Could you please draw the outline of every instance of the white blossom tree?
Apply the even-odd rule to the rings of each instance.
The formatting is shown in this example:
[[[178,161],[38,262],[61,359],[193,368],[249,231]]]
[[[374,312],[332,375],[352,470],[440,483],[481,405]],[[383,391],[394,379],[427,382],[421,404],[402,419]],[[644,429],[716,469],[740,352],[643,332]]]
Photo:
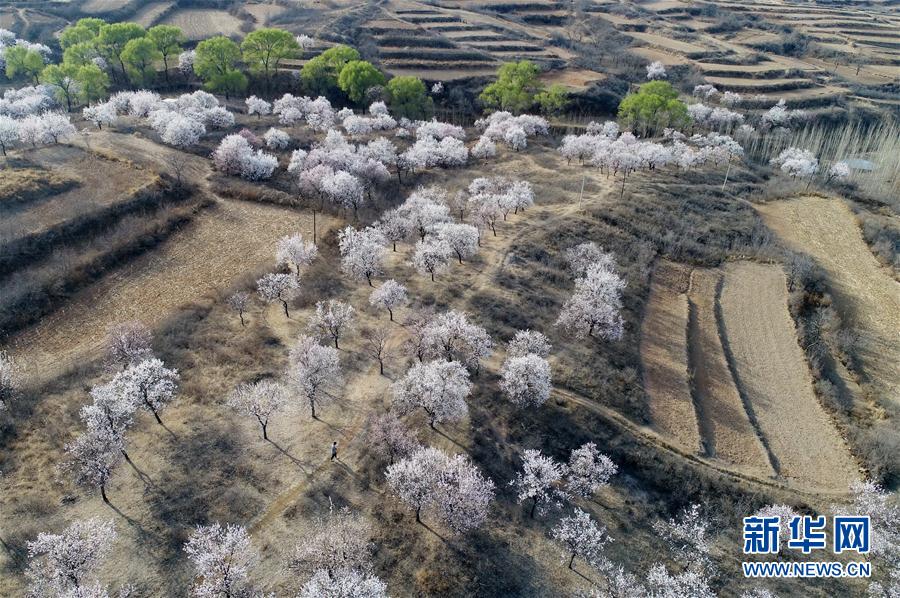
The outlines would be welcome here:
[[[429,424],[433,429],[437,423],[460,420],[469,412],[465,400],[471,389],[471,384],[467,370],[460,362],[437,360],[432,362],[416,363],[407,371],[405,376],[392,385],[393,399],[393,407],[399,414],[407,414],[421,407],[429,417]]]
[[[807,179],[811,183],[812,179],[819,170],[819,163],[812,151],[791,147],[784,150],[777,156],[770,161],[770,163],[779,167],[782,172],[793,178]]]
[[[100,492],[103,501],[109,504],[106,489],[115,469],[123,459],[121,439],[104,430],[89,430],[80,435],[72,442],[65,446],[66,458],[61,467],[65,471],[71,474],[75,483],[79,486]]]
[[[563,501],[568,500],[568,496],[562,488],[563,479],[566,473],[566,466],[542,454],[539,450],[527,449],[523,455],[523,468],[511,483],[517,492],[517,497],[519,504],[527,500],[533,501],[529,516],[534,517],[536,512],[543,514],[550,507],[560,508]]]
[[[464,533],[482,525],[486,519],[490,504],[494,497],[494,485],[492,481],[482,476],[479,470],[463,454],[451,457],[432,447],[425,447],[417,450],[408,457],[389,466],[386,471],[386,479],[393,493],[416,513],[416,521],[420,523],[423,510],[433,511],[448,528],[457,533]]]
[[[521,357],[529,354],[533,354],[546,359],[550,354],[552,347],[546,336],[537,331],[528,329],[517,331],[514,337],[507,345],[507,357]]]
[[[900,507],[897,503],[894,495],[879,484],[871,481],[855,481],[850,484],[851,501],[846,505],[834,505],[831,510],[835,515],[870,516],[871,528],[877,531],[872,534],[871,545],[871,554],[895,563],[900,562]]]
[[[593,242],[586,242],[575,246],[571,247],[565,251],[564,257],[570,269],[576,277],[584,277],[591,268],[597,267],[613,271],[617,270],[614,256]]]
[[[259,295],[262,300],[268,303],[280,302],[282,304],[285,316],[289,318],[288,301],[292,300],[297,294],[299,290],[299,286],[295,275],[276,273],[269,273],[257,281],[257,286]]]
[[[456,255],[460,264],[462,264],[464,258],[467,259],[475,255],[478,250],[478,230],[472,225],[457,223],[444,223],[436,226],[437,238],[437,243],[442,243],[449,247]]]
[[[258,118],[260,118],[271,113],[272,106],[270,102],[264,100],[254,95],[252,95],[245,100],[248,115],[256,114]]]
[[[434,501],[442,522],[456,533],[465,533],[481,526],[486,520],[490,504],[494,498],[494,482],[483,476],[476,466],[475,467],[465,455],[457,455],[449,459],[441,472],[435,491]]]
[[[418,234],[422,242],[437,224],[452,221],[446,203],[446,191],[436,187],[420,187],[411,194],[397,210],[407,223],[409,234]]]
[[[299,598],[388,598],[386,584],[373,574],[366,572],[350,569],[343,569],[330,574],[324,570],[317,570],[303,586],[297,596]]]
[[[120,365],[124,368],[131,364],[139,362],[152,356],[152,332],[141,322],[136,320],[119,323],[108,327],[105,344],[107,357],[111,365]]]
[[[711,524],[709,518],[699,504],[694,503],[681,510],[677,516],[666,521],[658,521],[654,523],[653,528],[668,545],[673,555],[684,565],[695,571],[702,571],[710,564],[709,528]]]
[[[595,444],[588,442],[571,452],[566,475],[566,490],[570,494],[587,498],[591,496],[599,489],[609,484],[609,479],[618,472],[618,467],[609,457],[599,452]]]
[[[429,239],[426,241],[420,241],[416,242],[415,248],[412,258],[412,264],[420,274],[429,274],[433,283],[435,280],[435,274],[443,272],[448,268],[449,260],[453,250],[446,242],[436,239]]]
[[[100,598],[107,595],[107,588],[97,578],[98,571],[112,550],[117,535],[113,521],[91,518],[74,522],[59,534],[40,533],[35,540],[28,542],[28,554],[31,561],[26,572],[29,583],[29,596],[44,597]]]
[[[478,140],[474,147],[472,148],[471,153],[472,157],[479,160],[483,160],[496,156],[497,150],[496,145],[493,140],[485,136],[481,136]]]
[[[577,337],[592,336],[597,332],[601,338],[619,340],[624,333],[624,324],[620,312],[622,304],[621,293],[626,283],[613,271],[600,267],[591,267],[583,278],[576,280],[574,294],[565,303],[556,323],[561,327],[574,333]]]
[[[265,379],[250,383],[239,384],[228,397],[227,405],[239,413],[255,417],[261,427],[264,440],[268,440],[267,427],[271,418],[284,409],[287,403],[287,391],[284,385],[276,380]]]
[[[202,136],[206,133],[206,129],[203,123],[195,119],[188,116],[178,114],[174,114],[167,122],[163,130],[160,135],[161,140],[165,143],[176,147],[185,148],[197,144]]]
[[[336,511],[331,507],[327,516],[315,519],[311,529],[305,533],[295,548],[288,562],[288,569],[302,577],[310,576],[320,569],[331,576],[343,570],[369,571],[372,566],[371,560],[375,548],[372,538],[374,534],[372,526],[366,518],[345,508]]]
[[[551,535],[564,549],[564,560],[568,558],[568,569],[574,569],[574,561],[576,557],[580,557],[590,565],[596,567],[604,562],[604,548],[610,541],[606,527],[595,522],[588,513],[576,508],[573,515],[563,518],[552,530]]]
[[[104,125],[108,126],[114,124],[117,120],[118,116],[114,106],[108,102],[88,105],[82,111],[84,118],[101,130]],[[0,117],[0,141],[2,141],[2,117]]]
[[[371,306],[386,309],[389,313],[389,319],[393,322],[393,310],[407,303],[408,299],[407,288],[402,284],[393,279],[389,279],[384,282],[370,294],[369,301]]]
[[[393,412],[379,415],[370,417],[366,427],[366,434],[367,446],[378,456],[389,461],[392,466],[396,460],[407,457],[420,447],[418,440],[414,432],[408,429]]]
[[[355,314],[355,309],[349,304],[336,300],[331,299],[327,301],[320,301],[316,303],[316,309],[308,324],[308,329],[320,338],[330,337],[334,343],[335,349],[339,349],[339,338],[354,326]]]
[[[535,354],[528,354],[518,357],[510,357],[504,362],[501,373],[500,389],[511,402],[518,407],[537,407],[541,405],[549,398],[552,384],[550,366],[547,360]]]
[[[431,358],[443,358],[449,361],[454,360],[459,361],[477,372],[480,366],[480,361],[491,355],[493,348],[493,342],[485,329],[470,321],[466,313],[454,310],[450,310],[435,317],[425,325],[423,344],[425,355]]]
[[[191,535],[184,548],[195,570],[195,579],[190,593],[198,598],[251,596],[248,579],[250,570],[258,560],[257,554],[251,543],[249,534],[245,528],[239,525],[214,523],[206,526],[198,526]]]
[[[287,265],[294,268],[298,281],[300,277],[302,269],[309,267],[318,255],[318,249],[316,245],[309,241],[305,241],[300,233],[296,233],[292,235],[287,235],[279,239],[276,246],[276,265]]]
[[[176,369],[166,368],[163,362],[156,358],[150,358],[129,366],[126,370],[116,375],[112,382],[114,386],[119,385],[130,401],[152,413],[158,424],[163,425],[159,413],[174,400],[177,392],[177,387],[180,377]]]
[[[649,80],[653,80],[664,79],[667,77],[667,73],[665,67],[660,61],[655,61],[646,66],[646,78]]]
[[[835,163],[827,170],[826,183],[835,182],[833,181],[842,182],[850,178],[851,170],[849,164],[843,161],[840,161]]]
[[[335,390],[341,383],[341,377],[339,355],[337,349],[320,345],[315,338],[301,334],[296,343],[289,353],[289,360],[287,376],[293,387],[309,405],[312,417],[316,418],[316,407],[321,406],[333,400]]]
[[[349,226],[339,232],[339,247],[342,259],[341,264],[342,270],[352,278],[356,280],[366,280],[372,287],[372,277],[381,275],[383,271],[387,240],[383,233],[378,228],[370,227],[359,230]]]
[[[765,506],[754,513],[754,517],[779,517],[779,534],[780,542],[779,547],[781,552],[785,550],[788,541],[790,537],[790,520],[801,514],[787,504],[771,504]],[[803,536],[802,529],[800,535]]]
[[[228,297],[227,304],[230,308],[238,313],[242,327],[245,326],[244,314],[250,303],[250,294],[245,291],[238,291]]]
[[[407,239],[409,235],[410,225],[408,221],[398,209],[394,209],[384,212],[376,225],[388,241],[392,243],[393,251],[397,251],[396,244]]]
[[[290,145],[291,139],[289,134],[282,130],[273,127],[267,130],[263,137],[267,147],[274,150],[280,150],[285,149]]]
[[[9,148],[20,139],[19,132],[19,123],[16,119],[0,113],[0,150],[5,157]]]
[[[125,447],[125,435],[132,425],[138,405],[133,396],[126,387],[114,379],[112,382],[95,386],[90,391],[92,403],[81,408],[80,417],[86,426],[88,434],[95,436],[99,443],[106,443],[110,446],[117,447],[126,460],[130,460]]]

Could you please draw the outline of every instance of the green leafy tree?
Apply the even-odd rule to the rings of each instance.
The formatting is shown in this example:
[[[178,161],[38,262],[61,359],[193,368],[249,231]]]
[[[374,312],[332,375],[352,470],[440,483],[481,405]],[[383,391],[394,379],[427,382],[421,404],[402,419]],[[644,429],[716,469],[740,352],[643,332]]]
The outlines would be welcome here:
[[[194,70],[198,77],[203,80],[207,89],[211,91],[224,93],[226,97],[230,94],[245,89],[247,84],[246,77],[236,68],[241,56],[240,49],[236,43],[224,36],[218,36],[202,41],[197,45],[194,63]]]
[[[169,60],[178,55],[183,51],[182,43],[186,40],[182,31],[179,27],[169,25],[157,25],[147,30],[147,36],[154,44],[161,55],[163,60],[165,77],[167,82],[169,81]]]
[[[65,64],[61,65],[50,65],[46,66],[40,76],[41,82],[52,87],[58,100],[66,103],[67,110],[71,112],[73,100],[77,99],[78,94],[80,87],[77,77],[78,70],[80,66],[72,64]]]
[[[64,63],[60,65],[48,65],[40,75],[41,82],[52,87],[58,100],[66,103],[68,111],[72,110],[73,104],[77,101],[90,102],[104,97],[109,83],[107,74],[94,64],[80,65],[69,63]]]
[[[79,85],[79,96],[84,103],[88,103],[96,101],[105,97],[109,86],[109,77],[101,68],[94,64],[80,66],[76,74],[76,79]]]
[[[104,20],[96,17],[86,17],[78,20],[74,25],[80,27],[85,27],[92,31],[95,37],[99,35],[102,27],[108,23]]]
[[[274,28],[262,28],[247,35],[241,44],[241,49],[244,61],[253,72],[264,76],[267,90],[271,88],[271,78],[276,72],[281,61],[297,55],[300,47],[293,34],[286,31]]]
[[[376,67],[369,62],[360,60],[355,60],[347,63],[340,72],[338,78],[338,85],[342,91],[346,93],[350,100],[357,103],[363,100],[366,96],[366,92],[373,87],[385,85],[385,77]]]
[[[479,97],[483,105],[489,108],[501,109],[516,113],[526,110],[534,104],[536,95],[544,89],[538,78],[540,71],[535,64],[527,60],[517,62],[504,63],[499,69],[497,81],[485,87]]]
[[[154,63],[162,59],[162,55],[152,40],[147,37],[131,39],[121,53],[121,58],[127,69],[130,80],[137,85],[144,85],[151,81],[156,71]]]
[[[301,70],[301,79],[308,90],[313,93],[326,94],[337,86],[339,73],[348,62],[361,59],[358,51],[346,45],[337,45],[325,51],[308,61]]]
[[[73,25],[64,29],[60,32],[59,39],[60,46],[64,50],[76,44],[93,42],[98,35],[88,27],[80,25]]]
[[[248,83],[247,77],[240,70],[232,70],[223,74],[214,76],[204,84],[208,90],[225,95],[226,99],[233,95],[237,95],[243,92],[247,89]]]
[[[34,50],[30,50],[22,46],[10,46],[5,51],[4,57],[6,62],[6,76],[10,79],[14,79],[20,76],[30,78],[34,83],[38,83],[39,75],[43,70],[45,65],[44,60],[41,54]]]
[[[686,105],[678,99],[678,92],[667,81],[652,81],[641,85],[637,92],[628,94],[619,105],[618,116],[625,126],[630,127],[643,133],[658,131],[666,127],[677,127],[686,124],[689,120]]]
[[[387,84],[386,89],[389,98],[389,102],[392,112],[398,116],[404,116],[411,119],[424,119],[431,115],[433,105],[433,101],[427,93],[425,85],[419,78],[412,76],[400,76],[392,78]]]
[[[94,58],[100,55],[94,41],[74,44],[65,49],[63,56],[63,63],[67,64],[71,64],[79,66],[91,64]]]
[[[108,58],[117,62],[120,66],[123,77],[127,77],[127,70],[124,61],[122,57],[122,53],[129,41],[144,37],[146,33],[143,27],[135,23],[126,22],[101,25],[97,42],[99,47],[103,49]]]
[[[543,91],[536,94],[534,99],[544,113],[549,114],[559,113],[565,108],[568,103],[568,92],[565,87],[559,84],[554,84]]]

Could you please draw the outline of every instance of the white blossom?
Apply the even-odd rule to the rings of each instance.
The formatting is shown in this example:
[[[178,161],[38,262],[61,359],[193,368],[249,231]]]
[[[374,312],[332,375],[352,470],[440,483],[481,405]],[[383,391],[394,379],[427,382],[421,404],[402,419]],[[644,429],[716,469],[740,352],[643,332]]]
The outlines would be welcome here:
[[[585,277],[591,268],[599,268],[615,272],[617,268],[614,257],[611,253],[604,251],[604,249],[593,242],[586,242],[570,248],[565,251],[564,257],[570,269],[576,277]]]
[[[284,131],[276,128],[271,128],[262,136],[268,148],[276,150],[287,148],[291,140],[290,135]]]
[[[237,386],[227,399],[227,405],[238,412],[255,417],[262,428],[263,438],[267,440],[267,428],[270,418],[283,409],[287,403],[287,393],[284,385],[279,382],[269,379],[265,379],[252,383],[247,383]]]
[[[132,365],[115,376],[112,382],[114,386],[118,385],[123,393],[136,405],[147,410],[153,414],[158,423],[162,423],[159,415],[160,411],[169,405],[175,398],[180,377],[176,369],[166,368],[163,362],[156,358],[149,358]]]
[[[583,278],[576,280],[574,293],[565,303],[556,324],[564,329],[572,331],[577,337],[592,336],[596,333],[602,338],[616,340],[621,339],[624,331],[624,325],[620,312],[622,306],[621,293],[626,283],[613,271],[599,267],[591,267]]]
[[[312,418],[316,418],[316,406],[321,406],[331,401],[334,397],[334,391],[342,382],[338,350],[333,348],[320,345],[315,338],[301,334],[290,352],[287,376],[294,388],[310,406]]]
[[[658,521],[654,523],[653,528],[669,546],[674,556],[684,564],[698,571],[702,570],[708,564],[710,547],[708,538],[710,523],[709,519],[703,512],[700,505],[695,503],[683,509],[678,516],[667,521]]]
[[[370,227],[360,230],[348,226],[339,232],[339,247],[341,255],[341,267],[343,271],[355,280],[366,280],[372,287],[372,277],[383,274],[387,239],[378,228]]]
[[[393,321],[393,310],[398,307],[406,304],[408,300],[407,292],[407,288],[393,279],[389,279],[384,282],[370,294],[369,301],[370,305],[388,310],[390,320]]]
[[[594,443],[589,442],[571,452],[568,467],[566,485],[567,491],[576,496],[589,497],[602,487],[608,485],[610,477],[617,473],[618,468],[610,458],[599,451]]]
[[[349,569],[343,569],[330,573],[325,570],[317,570],[303,586],[296,598],[387,598],[386,584],[371,573]]]
[[[454,310],[450,310],[437,316],[427,323],[423,331],[423,339],[425,355],[432,358],[441,358],[459,361],[467,366],[477,370],[481,360],[490,356],[493,348],[493,342],[485,329],[470,321],[466,313]]]
[[[276,265],[286,265],[294,267],[298,281],[301,275],[301,269],[309,267],[318,255],[318,249],[315,244],[309,241],[305,241],[300,233],[285,236],[279,239],[276,246]]]
[[[551,532],[551,537],[564,547],[563,559],[568,561],[568,567],[572,569],[576,557],[580,557],[592,566],[600,566],[604,561],[604,548],[610,541],[606,528],[592,520],[588,513],[576,508],[573,515],[561,519]]]
[[[39,597],[61,597],[84,598],[106,596],[106,589],[96,578],[97,571],[111,552],[117,536],[113,521],[92,518],[73,522],[61,534],[40,533],[34,541],[28,542],[28,554],[31,561],[26,572],[30,584],[29,595]]]
[[[507,357],[521,357],[531,353],[543,358],[548,358],[552,348],[547,337],[538,331],[529,330],[518,330],[513,339],[507,344]]]
[[[113,325],[108,328],[105,343],[107,358],[111,364],[125,366],[142,361],[152,356],[152,333],[142,322],[134,320]]]
[[[117,119],[117,113],[114,106],[108,102],[89,105],[82,110],[84,118],[96,126],[100,129],[105,125],[111,125],[115,123]],[[2,125],[0,125],[0,141],[2,141]]]
[[[272,104],[254,95],[251,96],[245,100],[248,115],[256,114],[259,118],[260,117],[270,114],[272,109]]]
[[[432,282],[435,280],[435,274],[441,273],[447,269],[452,250],[447,243],[439,240],[429,239],[426,241],[420,241],[416,242],[415,248],[412,258],[412,264],[420,274],[430,274]]]
[[[248,577],[250,570],[258,560],[257,554],[251,543],[249,534],[245,528],[239,525],[214,523],[206,526],[198,526],[183,547],[195,569],[195,580],[190,594],[198,598],[216,598],[249,595]]]
[[[505,361],[501,370],[500,389],[511,402],[518,407],[536,407],[542,405],[549,397],[552,383],[549,363],[542,357],[532,354],[528,354],[520,357],[510,357]]]
[[[335,349],[339,349],[339,337],[352,328],[355,317],[355,311],[352,305],[333,299],[317,302],[315,311],[308,324],[308,329],[320,338],[330,337],[334,341]]]
[[[449,247],[456,255],[460,264],[462,264],[464,258],[467,259],[475,255],[478,250],[478,242],[479,236],[478,231],[473,225],[454,223],[442,223],[435,226],[437,234],[437,243],[442,243]]]
[[[257,287],[260,298],[267,303],[281,302],[286,317],[290,317],[288,307],[288,301],[292,300],[297,294],[299,290],[299,286],[295,276],[287,274],[273,273],[268,273],[257,281]]]
[[[649,80],[653,80],[664,79],[667,77],[667,73],[665,67],[660,61],[655,61],[646,66],[646,78]]]
[[[331,576],[342,570],[369,571],[372,566],[371,560],[375,547],[371,540],[374,533],[372,526],[366,518],[345,508],[335,512],[332,507],[326,517],[315,519],[311,529],[303,534],[288,562],[289,569],[301,576],[313,575],[317,570],[324,570]]]
[[[463,365],[454,361],[435,360],[430,362],[416,363],[408,370],[404,377],[392,385],[393,399],[392,406],[401,414],[407,414],[419,408],[423,409],[429,417],[429,423],[432,428],[438,423],[461,420],[467,414],[468,410],[465,400],[471,389],[468,373]]]
[[[510,484],[516,489],[518,502],[521,503],[527,500],[533,500],[530,515],[534,518],[535,512],[543,514],[550,506],[558,508],[568,497],[561,487],[566,471],[566,466],[544,455],[539,450],[529,449],[523,453],[523,470],[517,473],[515,480]]]

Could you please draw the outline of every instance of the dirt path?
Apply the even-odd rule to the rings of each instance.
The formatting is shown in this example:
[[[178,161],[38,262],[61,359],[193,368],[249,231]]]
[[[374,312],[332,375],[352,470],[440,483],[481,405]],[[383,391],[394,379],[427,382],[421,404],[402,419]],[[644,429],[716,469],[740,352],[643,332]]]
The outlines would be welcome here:
[[[787,290],[783,272],[776,266],[743,262],[726,265],[721,298],[721,306],[723,321],[723,344],[731,354],[738,387],[749,397],[763,433],[777,461],[776,467],[780,475],[787,479],[824,488],[842,489],[859,476],[857,467],[829,417],[817,401],[805,357],[797,342],[793,322],[787,310]]]
[[[654,271],[648,303],[641,327],[641,344],[640,349],[644,375],[644,385],[650,399],[651,418],[655,429],[662,435],[673,439],[686,450],[702,453],[700,431],[688,381],[689,375],[686,331],[688,324],[688,303],[686,295],[689,271],[686,267],[663,260]]]
[[[855,217],[843,201],[818,197],[803,197],[798,199],[775,202],[757,206],[766,223],[790,248],[810,254],[825,270],[841,316],[862,336],[860,354],[866,380],[877,401],[896,410],[900,408],[900,286],[876,260],[862,237]]]
[[[720,270],[696,269],[691,272],[690,288],[688,293],[690,316],[688,335],[689,355],[695,399],[698,403],[702,419],[701,427],[709,456],[721,459],[733,465],[745,467],[756,475],[766,477],[774,474],[765,449],[750,420],[729,368],[721,342],[716,311],[722,274]]]

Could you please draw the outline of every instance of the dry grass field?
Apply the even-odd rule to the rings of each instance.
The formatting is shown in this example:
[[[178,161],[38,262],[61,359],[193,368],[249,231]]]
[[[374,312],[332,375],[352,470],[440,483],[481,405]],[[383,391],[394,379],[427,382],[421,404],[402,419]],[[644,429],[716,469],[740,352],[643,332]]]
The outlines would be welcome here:
[[[861,236],[855,217],[842,200],[810,196],[763,204],[758,208],[768,225],[792,248],[809,254],[825,269],[830,286],[842,315],[860,336],[859,352],[866,377],[864,381],[878,404],[891,407],[894,412],[900,407],[900,343],[897,338],[900,327],[900,285],[889,270],[879,264]]]

